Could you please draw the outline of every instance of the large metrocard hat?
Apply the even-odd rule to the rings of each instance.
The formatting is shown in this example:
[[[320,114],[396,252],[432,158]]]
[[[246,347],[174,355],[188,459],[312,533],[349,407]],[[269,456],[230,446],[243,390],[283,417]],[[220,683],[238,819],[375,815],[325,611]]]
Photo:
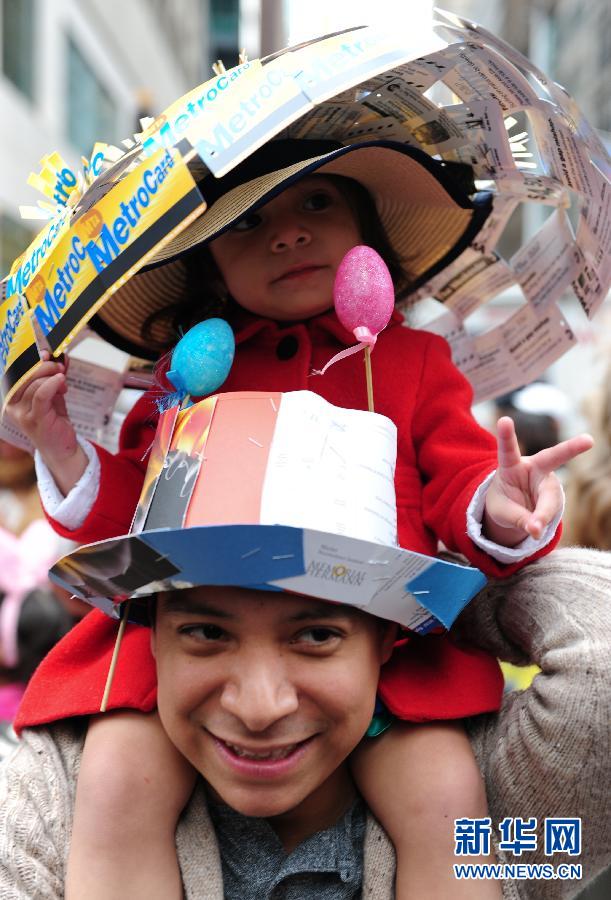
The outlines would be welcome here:
[[[230,585],[253,589],[285,591],[350,605],[423,633],[441,625],[449,628],[460,611],[486,581],[479,570],[447,563],[398,547],[394,479],[396,452],[396,426],[380,414],[334,407],[315,393],[301,391],[288,393],[230,393],[213,396],[185,409],[170,408],[160,418],[139,504],[129,534],[81,547],[59,561],[50,572],[53,579],[78,596],[117,618],[125,601],[130,600],[129,618],[145,622],[146,598],[157,592],[206,585]]]
[[[571,289],[589,319],[602,306],[611,282],[610,169],[608,152],[571,97],[519,52],[483,28],[456,15],[437,10],[427,33],[385,31],[372,25],[326,36],[220,73],[177,100],[121,149],[97,144],[82,174],[74,171],[56,153],[44,158],[43,170],[29,178],[48,198],[26,214],[49,220],[0,284],[0,388],[5,404],[40,362],[41,342],[56,357],[65,351],[88,322],[105,338],[136,355],[155,358],[160,347],[175,339],[167,320],[157,315],[147,343],[140,334],[143,322],[184,294],[190,278],[187,258],[250,210],[307,173],[336,174],[356,179],[370,191],[387,234],[411,277],[409,301],[431,296],[445,307],[425,328],[447,337],[456,363],[472,384],[477,401],[503,394],[533,380],[577,341],[557,301]],[[525,302],[512,305],[508,318],[481,334],[464,325],[473,312],[506,291]],[[515,220],[525,212],[538,229],[509,255],[504,248],[515,242]]]

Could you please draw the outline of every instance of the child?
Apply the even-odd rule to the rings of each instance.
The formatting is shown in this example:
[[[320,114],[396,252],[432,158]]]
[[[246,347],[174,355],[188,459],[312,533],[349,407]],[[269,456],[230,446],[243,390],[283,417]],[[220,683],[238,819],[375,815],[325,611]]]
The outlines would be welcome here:
[[[18,537],[0,525],[0,761],[13,749],[16,738],[12,725],[28,681],[37,666],[59,639],[67,633],[73,623],[70,616],[52,589],[48,579],[48,568],[57,558],[61,541],[53,532],[45,520],[39,518],[30,522]],[[24,463],[20,454],[7,451],[2,462],[10,462],[7,466],[0,464],[0,477],[27,473],[25,466],[11,463]],[[19,505],[20,498],[13,501]],[[18,524],[23,521],[20,514]]]
[[[334,274],[345,253],[360,242],[373,246],[388,263],[399,297],[460,251],[472,236],[479,214],[467,198],[467,187],[434,161],[396,144],[378,142],[340,150],[308,141],[277,141],[267,145],[219,182],[205,180],[202,189],[211,206],[197,227],[193,243],[210,243],[184,259],[188,285],[179,303],[152,313],[142,324],[141,340],[151,343],[171,321],[175,333],[220,310],[236,330],[236,361],[223,390],[293,390],[308,387],[340,407],[367,408],[362,361],[353,357],[333,366],[325,377],[311,377],[343,344],[354,343],[331,312]],[[403,328],[397,313],[379,339],[372,358],[377,410],[393,419],[398,427],[397,495],[401,546],[434,555],[438,538],[489,573],[500,575],[553,546],[563,498],[552,470],[591,445],[585,435],[521,460],[510,419],[499,422],[498,467],[495,440],[471,419],[471,389],[451,363],[446,343],[432,335]],[[482,782],[465,734],[459,726],[444,721],[498,708],[500,685],[496,662],[475,651],[462,652],[447,639],[432,638],[444,673],[460,671],[461,683],[431,694],[419,682],[417,652],[401,651],[380,682],[380,694],[393,713],[413,723],[436,719],[435,724],[394,726],[354,764],[359,788],[390,834],[398,852],[397,897],[500,897],[496,883],[453,881],[452,819],[487,815]],[[121,895],[171,898],[182,895],[173,839],[176,820],[192,789],[195,775],[166,740],[154,714],[122,713],[93,720],[87,737],[77,794],[67,896],[108,897]],[[12,416],[38,448],[41,492],[59,530],[82,543],[126,532],[143,482],[144,456],[153,438],[155,399],[150,393],[140,400],[124,424],[121,453],[114,458],[77,440],[63,404],[64,365],[47,360],[11,403]],[[135,633],[131,645],[137,682],[117,691],[113,705],[151,711],[152,662],[141,647],[147,638]],[[440,216],[432,228],[410,203],[416,193],[415,208],[429,195]],[[43,718],[88,713],[75,678],[73,704]],[[83,627],[105,640],[97,613]],[[134,317],[135,304],[121,307],[124,322]],[[31,702],[19,725],[34,724]],[[447,229],[454,230],[449,251]]]

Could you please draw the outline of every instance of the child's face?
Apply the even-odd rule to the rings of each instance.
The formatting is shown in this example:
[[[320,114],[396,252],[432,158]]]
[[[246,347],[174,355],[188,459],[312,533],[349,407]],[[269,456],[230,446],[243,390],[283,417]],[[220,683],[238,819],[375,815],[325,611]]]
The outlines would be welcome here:
[[[333,304],[333,284],[336,271],[344,255],[361,241],[359,229],[353,212],[344,196],[331,180],[323,176],[308,176],[297,182],[259,209],[249,213],[230,230],[210,243],[210,250],[230,294],[244,308],[256,314],[281,321],[297,320],[310,317],[328,310]]]

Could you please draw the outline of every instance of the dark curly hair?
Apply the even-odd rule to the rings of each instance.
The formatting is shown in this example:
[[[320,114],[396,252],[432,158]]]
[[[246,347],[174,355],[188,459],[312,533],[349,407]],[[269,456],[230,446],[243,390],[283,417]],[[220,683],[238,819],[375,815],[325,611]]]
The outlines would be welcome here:
[[[203,245],[181,256],[185,269],[186,287],[180,300],[156,311],[143,322],[141,334],[143,340],[161,351],[167,351],[182,334],[199,322],[214,317],[227,318],[234,302],[228,293],[208,246]],[[336,175],[321,175],[336,186],[348,203],[358,224],[362,242],[375,250],[382,258],[388,267],[395,289],[397,300],[402,299],[409,291],[413,278],[409,271],[409,261],[399,257],[389,241],[372,198],[367,189],[354,179]],[[161,321],[169,324],[173,339],[166,346],[158,346],[153,337],[154,326]]]

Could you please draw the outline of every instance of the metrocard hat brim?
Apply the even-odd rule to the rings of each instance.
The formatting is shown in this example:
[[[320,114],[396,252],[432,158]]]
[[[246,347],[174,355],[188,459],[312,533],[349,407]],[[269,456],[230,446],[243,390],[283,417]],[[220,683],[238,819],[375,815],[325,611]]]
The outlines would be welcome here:
[[[330,141],[270,141],[220,180],[208,175],[197,184],[209,206],[202,215],[158,252],[146,269],[134,276],[109,299],[90,324],[103,337],[127,352],[148,358],[156,358],[141,337],[141,325],[152,314],[179,299],[186,286],[186,269],[180,257],[209,242],[230,228],[250,210],[266,203],[295,181],[311,173],[339,175],[354,179],[367,189],[374,200],[381,222],[392,245],[412,276],[411,291],[452,261],[468,246],[482,226],[491,208],[489,195],[473,195],[473,186],[464,178],[466,167],[433,159],[423,152],[400,143],[387,141],[366,142],[345,147]],[[162,318],[153,325],[151,339],[158,345],[168,345],[176,338]],[[290,157],[313,153],[284,165]]]
[[[441,624],[448,629],[472,597],[484,586],[486,578],[478,569],[367,541],[288,525],[224,524],[195,527],[148,530],[81,546],[57,562],[50,571],[51,580],[112,617],[119,617],[123,602],[130,600],[129,620],[147,624],[147,599],[162,591],[174,591],[192,587],[220,585],[287,592],[352,606],[423,633]],[[316,548],[323,543],[326,552],[340,541],[342,564],[320,564]],[[406,581],[399,576],[416,556],[424,562],[423,569]],[[382,566],[392,587],[386,592],[380,590],[380,573]],[[416,599],[416,595],[426,595],[425,610]],[[311,575],[313,566],[330,571]],[[358,579],[358,590],[352,585]]]

